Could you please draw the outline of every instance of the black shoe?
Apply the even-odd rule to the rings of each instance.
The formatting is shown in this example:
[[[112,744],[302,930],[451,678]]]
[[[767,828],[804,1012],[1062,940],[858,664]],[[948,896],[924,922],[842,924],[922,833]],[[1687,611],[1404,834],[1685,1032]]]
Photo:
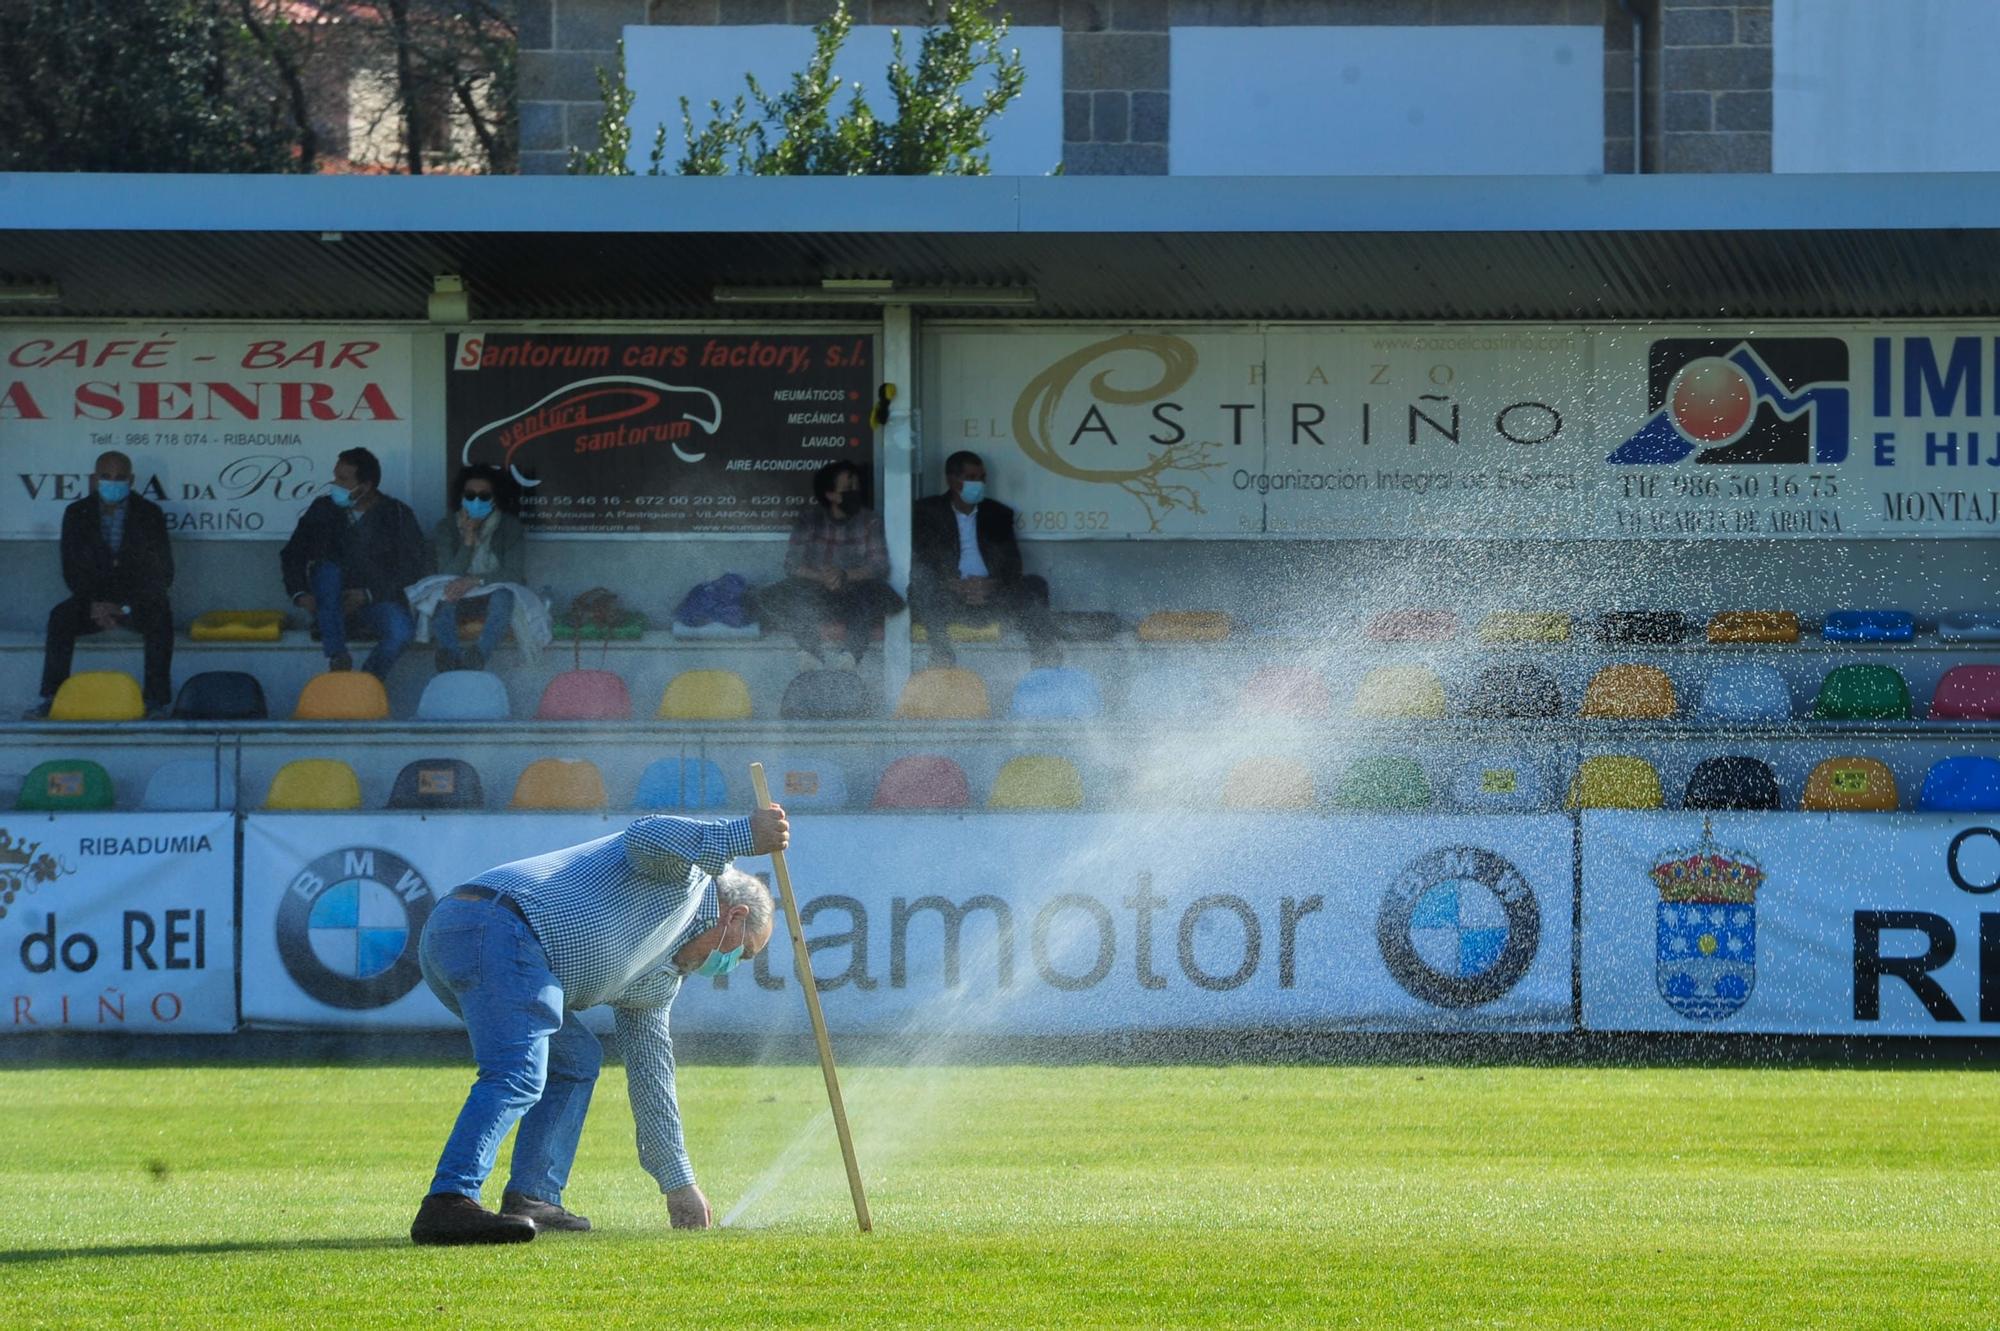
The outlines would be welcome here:
[[[44,720],[48,718],[52,707],[52,699],[43,698],[35,705],[25,710],[22,715],[22,719],[31,721]]]
[[[328,672],[347,672],[353,670],[353,664],[351,654],[343,653],[328,658]]]
[[[501,1212],[502,1216],[521,1217],[532,1221],[537,1230],[557,1230],[579,1232],[589,1231],[592,1223],[586,1218],[569,1212],[561,1206],[539,1200],[518,1192],[508,1191],[503,1194]]]
[[[456,1193],[434,1193],[425,1198],[410,1230],[412,1241],[420,1245],[454,1245],[516,1243],[532,1241],[537,1231],[534,1222],[526,1217],[491,1213],[472,1199]]]

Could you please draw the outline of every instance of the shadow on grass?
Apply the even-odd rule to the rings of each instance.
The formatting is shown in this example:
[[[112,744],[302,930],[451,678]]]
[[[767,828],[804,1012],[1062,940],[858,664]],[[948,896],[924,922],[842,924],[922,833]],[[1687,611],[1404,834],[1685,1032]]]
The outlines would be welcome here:
[[[277,1240],[214,1241],[177,1244],[144,1243],[16,1250],[0,1249],[0,1266],[84,1259],[208,1256],[238,1253],[368,1251],[412,1246],[407,1238],[375,1237]]]

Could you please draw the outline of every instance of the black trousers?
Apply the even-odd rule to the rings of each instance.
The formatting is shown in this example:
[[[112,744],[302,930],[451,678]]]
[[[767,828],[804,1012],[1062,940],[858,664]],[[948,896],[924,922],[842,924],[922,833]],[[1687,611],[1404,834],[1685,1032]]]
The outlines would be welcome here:
[[[942,663],[956,660],[947,630],[949,624],[997,619],[1016,628],[1026,638],[1033,662],[1046,665],[1056,657],[1058,637],[1049,607],[1049,587],[1044,577],[1026,574],[1014,582],[994,585],[985,604],[974,606],[965,599],[955,578],[948,583],[912,577],[911,608],[914,620],[926,630],[931,662]]]
[[[888,615],[902,610],[904,599],[885,582],[875,581],[845,585],[836,592],[803,578],[791,578],[759,590],[757,599],[760,617],[766,625],[792,634],[801,649],[817,657],[821,648],[820,625],[829,620],[843,624],[847,633],[846,648],[858,659],[864,654],[876,628]]]
[[[148,708],[168,707],[173,702],[172,679],[173,625],[170,603],[165,597],[129,600],[131,615],[120,617],[119,624],[137,630],[143,637],[144,664],[143,695]],[[51,698],[71,673],[76,638],[100,631],[90,615],[91,601],[74,597],[55,606],[48,617],[41,696]]]

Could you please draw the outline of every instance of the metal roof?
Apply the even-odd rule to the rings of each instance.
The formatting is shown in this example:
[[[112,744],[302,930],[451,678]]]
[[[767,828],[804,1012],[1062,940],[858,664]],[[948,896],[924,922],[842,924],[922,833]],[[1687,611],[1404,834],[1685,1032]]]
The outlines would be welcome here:
[[[0,282],[56,281],[60,303],[0,304],[0,317],[75,317],[422,320],[435,275],[464,276],[478,322],[857,316],[854,306],[717,307],[715,286],[815,286],[824,278],[890,278],[905,286],[1033,286],[1039,303],[982,316],[1136,320],[1523,320],[1782,319],[2000,316],[2000,175],[1215,178],[709,178],[149,176],[0,174]]]

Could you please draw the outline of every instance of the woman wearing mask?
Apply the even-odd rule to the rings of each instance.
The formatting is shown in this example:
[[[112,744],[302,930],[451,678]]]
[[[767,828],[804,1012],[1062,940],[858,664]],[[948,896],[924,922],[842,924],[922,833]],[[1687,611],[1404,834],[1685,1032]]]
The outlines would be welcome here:
[[[803,510],[792,531],[785,561],[786,580],[759,592],[758,602],[766,623],[791,632],[800,646],[802,667],[852,669],[885,616],[903,609],[904,599],[887,583],[888,561],[882,518],[863,503],[861,471],[852,462],[836,461],[817,469],[812,480],[814,503]],[[845,627],[847,649],[828,660],[821,657],[821,625],[829,620]]]
[[[511,495],[503,485],[504,472],[492,466],[469,466],[460,470],[453,509],[433,528],[432,537],[438,573],[454,575],[433,611],[431,624],[438,670],[483,669],[508,631],[514,616],[514,594],[504,586],[482,593],[478,589],[490,583],[526,584],[525,548],[521,521],[512,511]],[[476,645],[462,648],[458,637],[461,612],[484,621]]]

